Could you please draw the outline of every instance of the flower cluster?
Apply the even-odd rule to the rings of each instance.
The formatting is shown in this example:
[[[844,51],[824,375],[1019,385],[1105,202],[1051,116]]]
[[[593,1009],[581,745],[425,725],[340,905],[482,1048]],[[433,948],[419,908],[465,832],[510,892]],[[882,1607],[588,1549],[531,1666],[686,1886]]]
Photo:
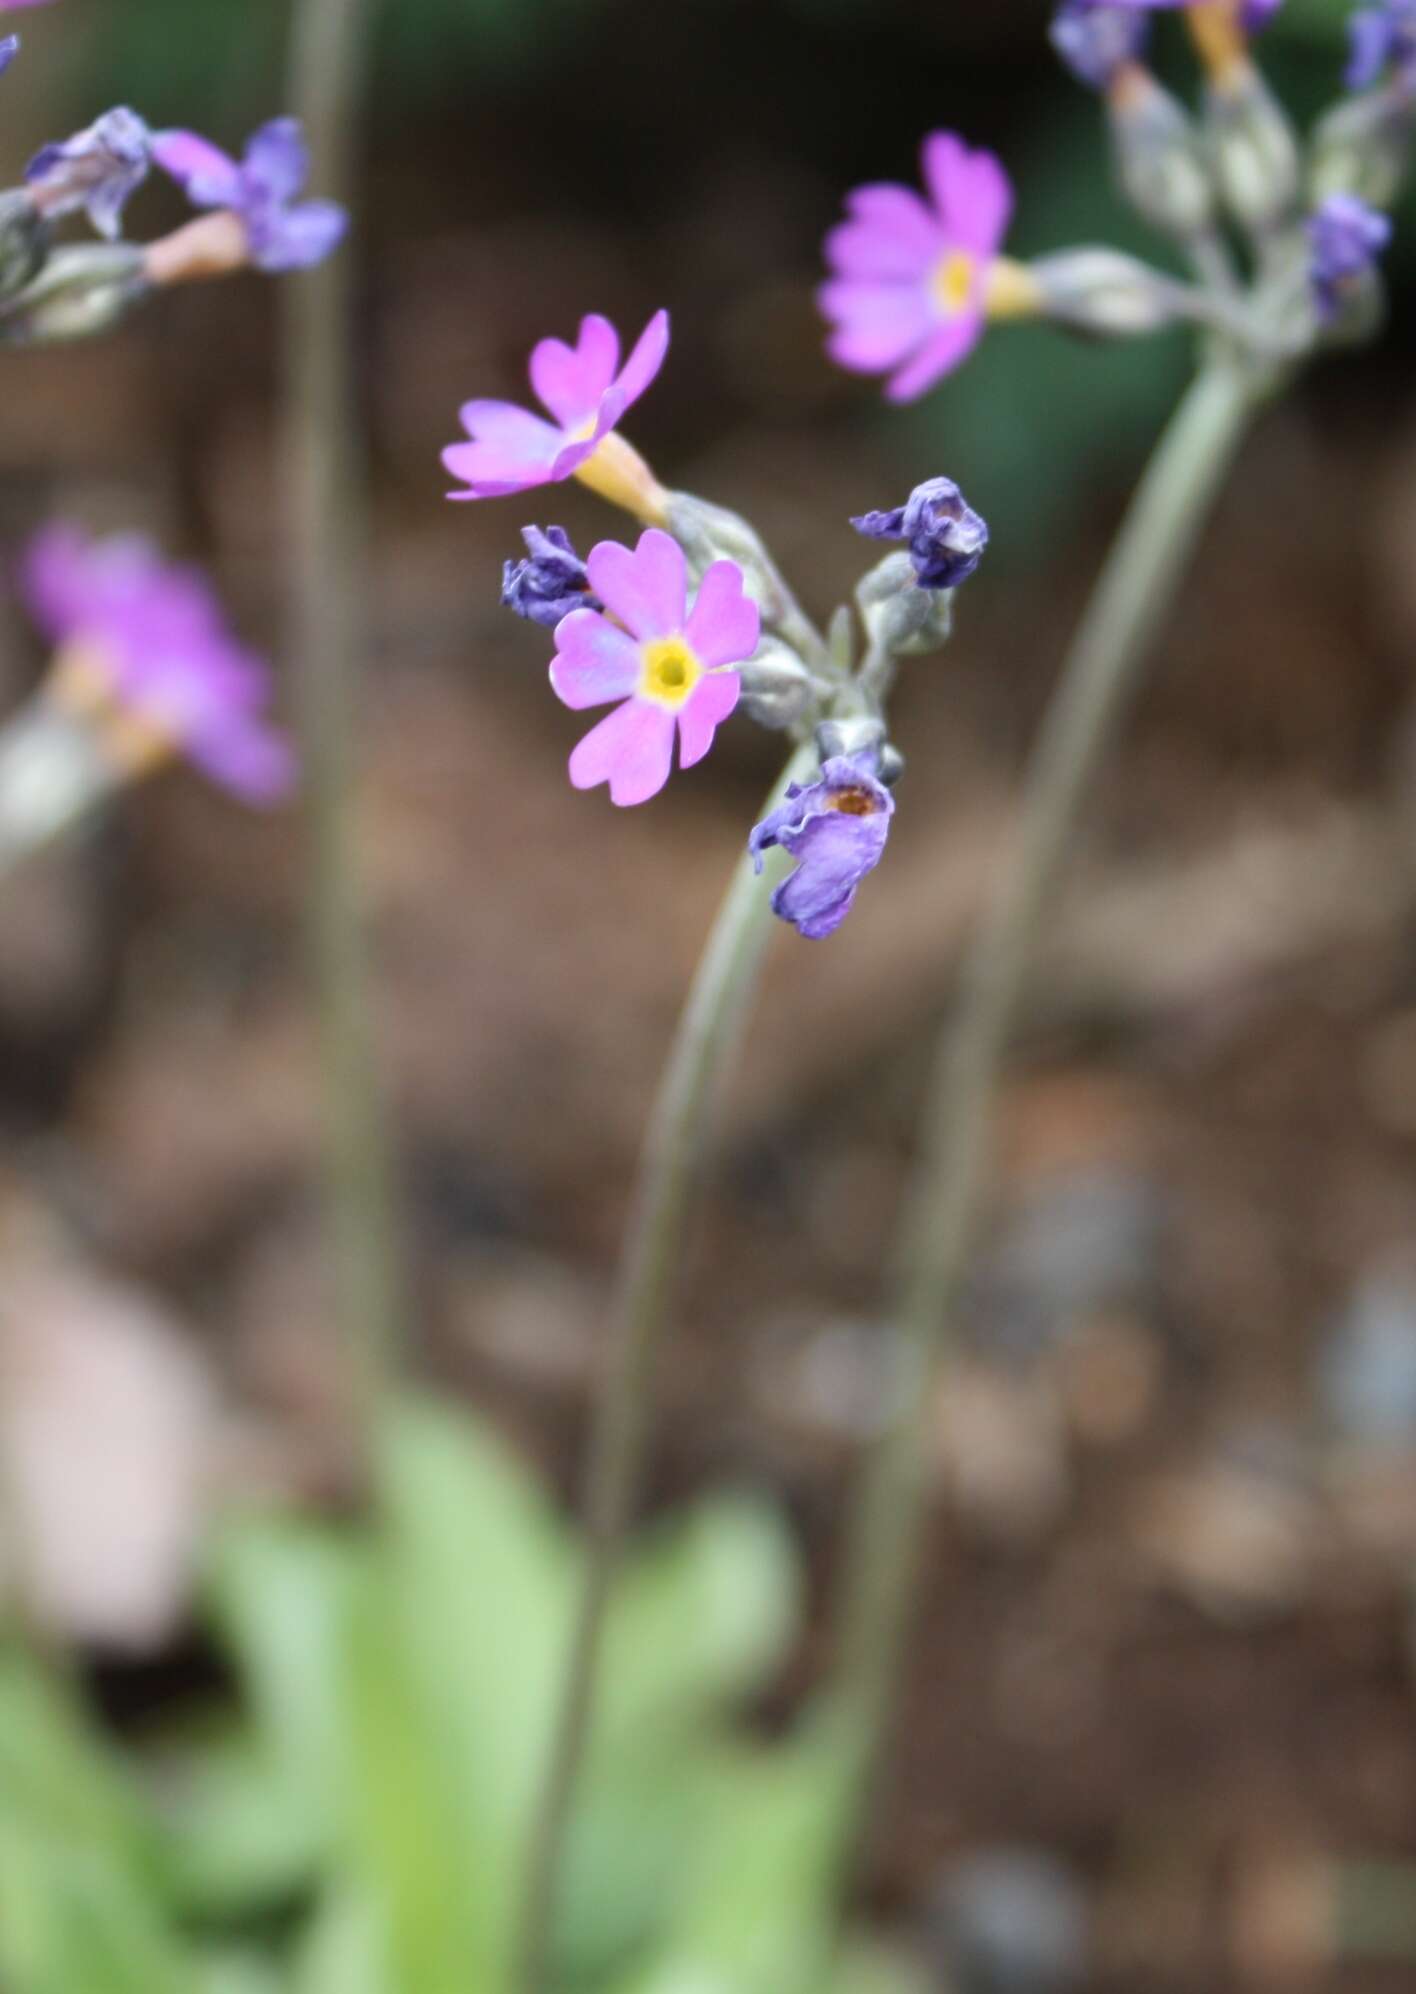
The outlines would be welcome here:
[[[829,279],[819,292],[831,356],[850,370],[884,376],[886,398],[906,402],[924,393],[969,356],[991,320],[1042,318],[1091,336],[1126,337],[1185,322],[1226,340],[1240,365],[1277,372],[1333,340],[1362,336],[1380,299],[1375,269],[1389,234],[1379,211],[1395,194],[1416,122],[1416,0],[1380,0],[1355,14],[1348,85],[1377,101],[1345,100],[1317,130],[1307,163],[1297,134],[1254,63],[1249,40],[1272,22],[1283,0],[1059,0],[1050,23],[1051,44],[1074,75],[1104,96],[1121,189],[1147,220],[1176,240],[1191,262],[1195,280],[1186,283],[1109,249],[1086,247],[1023,264],[1003,252],[1014,202],[1002,163],[948,131],[929,134],[921,150],[922,191],[893,183],[869,183],[848,196],[846,219],[825,238]],[[1202,125],[1159,84],[1146,65],[1154,16],[1182,12],[1207,78]]]
[[[1381,298],[1377,266],[1391,229],[1370,191],[1416,126],[1416,0],[1382,0],[1357,14],[1348,84],[1380,101],[1345,100],[1317,132],[1310,160],[1256,65],[1249,44],[1277,15],[1282,0],[1056,0],[1050,38],[1067,67],[1104,97],[1122,191],[1191,261],[1191,282],[1104,247],[1087,246],[1024,263],[1004,251],[1015,200],[1003,163],[949,131],[931,132],[921,144],[921,189],[880,181],[855,189],[824,245],[829,275],[819,294],[831,356],[850,372],[882,376],[890,401],[916,399],[967,358],[993,320],[1039,318],[1094,337],[1127,337],[1186,322],[1219,341],[1258,390],[1328,343],[1363,335]],[[772,903],[808,937],[832,933],[885,848],[902,761],[889,742],[884,707],[899,661],[937,649],[950,635],[953,592],[977,570],[989,530],[951,479],[928,478],[901,505],[864,512],[852,522],[865,537],[896,544],[860,582],[855,599],[866,650],[857,664],[849,616],[839,611],[826,642],[806,618],[750,525],[699,499],[666,491],[618,428],[666,362],[670,327],[658,312],[625,357],[608,320],[586,316],[574,345],[546,338],[531,353],[530,382],[544,414],[501,400],[472,400],[461,411],[466,437],[442,453],[458,500],[481,500],[575,479],[629,511],[645,529],[634,548],[602,541],[582,560],[563,527],[525,526],[525,557],[505,564],[501,599],[519,615],[554,632],[551,687],[570,708],[612,707],[571,753],[570,778],[579,789],[607,784],[613,803],[639,805],[708,753],[718,727],[736,712],[817,742],[820,777],[793,785],[751,834],[753,861],[779,846],[798,861]],[[1147,64],[1153,16],[1181,13],[1206,75],[1202,125],[1156,81]]]
[[[136,111],[121,105],[106,112],[83,130],[45,145],[31,159],[19,185],[0,191],[0,342],[12,344],[71,339],[107,330],[157,288],[249,268],[279,273],[316,264],[336,247],[348,227],[345,212],[333,203],[301,199],[310,161],[298,122],[276,118],[256,132],[239,162],[191,131],[154,131]],[[123,212],[155,167],[175,179],[202,218],[143,247],[122,242]],[[98,246],[55,246],[54,229],[66,216],[83,213],[104,242]],[[0,70],[7,66],[19,50],[17,37],[0,38]],[[45,4],[45,0],[0,0],[0,12]]]
[[[897,659],[936,647],[947,636],[953,591],[978,568],[988,528],[949,479],[930,479],[901,506],[865,514],[854,523],[868,538],[904,541],[909,552],[888,555],[859,585],[858,606],[868,645],[858,670],[844,651],[849,615],[839,611],[829,646],[802,611],[748,522],[702,500],[666,491],[617,427],[665,364],[669,341],[668,314],[658,312],[623,363],[617,330],[598,314],[583,318],[575,344],[543,339],[531,354],[530,379],[545,416],[500,399],[470,401],[460,412],[468,438],[445,449],[443,464],[462,483],[449,497],[477,501],[575,479],[633,513],[644,528],[633,547],[606,539],[582,558],[562,526],[523,526],[524,556],[503,566],[501,600],[519,616],[552,632],[551,688],[571,710],[611,708],[573,748],[567,772],[578,790],[606,786],[615,805],[640,806],[664,790],[675,765],[687,771],[705,758],[721,725],[738,712],[815,744],[820,779],[792,785],[752,832],[748,849],[759,872],[769,849],[781,848],[797,865],[773,890],[773,910],[811,940],[834,933],[884,851],[895,804],[889,788],[904,765],[888,741],[883,706]]]

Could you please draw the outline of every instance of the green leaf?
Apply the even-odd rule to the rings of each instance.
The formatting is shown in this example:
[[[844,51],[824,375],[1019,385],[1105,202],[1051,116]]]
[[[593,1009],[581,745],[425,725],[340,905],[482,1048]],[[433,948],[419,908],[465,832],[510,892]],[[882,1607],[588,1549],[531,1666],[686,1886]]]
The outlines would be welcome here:
[[[254,1725],[292,1790],[330,1815],[338,1809],[340,1779],[346,1753],[340,1697],[348,1621],[356,1584],[369,1559],[368,1543],[314,1525],[265,1513],[234,1516],[214,1537],[208,1564],[207,1599],[217,1629],[236,1664]]]
[[[174,1904],[184,1916],[232,1924],[262,1916],[291,1905],[311,1887],[329,1850],[329,1816],[302,1784],[295,1783],[263,1745],[234,1732],[194,1749],[175,1752],[161,1768],[163,1872]]]
[[[201,1994],[194,1965],[167,1928],[154,1899],[111,1846],[64,1841],[7,1809],[0,1817],[0,1982],[17,1994]]]

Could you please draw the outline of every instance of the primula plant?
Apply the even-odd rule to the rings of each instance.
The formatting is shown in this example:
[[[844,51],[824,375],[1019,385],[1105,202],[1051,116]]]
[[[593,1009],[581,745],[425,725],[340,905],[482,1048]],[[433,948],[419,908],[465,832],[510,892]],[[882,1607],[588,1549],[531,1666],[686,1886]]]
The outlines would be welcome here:
[[[1103,107],[1119,190],[1185,273],[1094,243],[1020,261],[1006,250],[1016,197],[1004,163],[954,131],[924,137],[918,188],[881,180],[854,190],[824,245],[828,276],[819,293],[831,358],[903,405],[931,391],[998,328],[1035,324],[1102,342],[1191,327],[1198,371],[1148,470],[1065,668],[1033,762],[1018,845],[982,928],[929,1090],[921,1158],[892,1263],[898,1274],[891,1419],[867,1471],[840,1592],[837,1675],[828,1698],[850,1774],[839,1830],[843,1865],[860,1830],[900,1661],[918,1548],[933,1395],[984,1186],[994,1092],[1042,917],[1104,747],[1246,428],[1312,357],[1371,337],[1382,316],[1381,261],[1416,122],[1416,19],[1408,0],[1358,10],[1344,95],[1305,142],[1264,78],[1257,49],[1282,0],[1062,0],[1049,23],[1055,53]],[[586,318],[575,348],[548,339],[532,354],[531,383],[555,422],[499,402],[471,402],[462,412],[471,440],[444,453],[464,498],[505,496],[574,475],[647,527],[635,549],[604,541],[582,560],[561,526],[525,525],[526,557],[506,563],[503,602],[554,637],[551,686],[572,707],[615,706],[571,755],[571,781],[632,806],[660,797],[673,768],[698,764],[722,722],[745,720],[786,731],[798,747],[748,842],[685,1011],[650,1129],[617,1300],[612,1368],[597,1418],[586,1497],[595,1537],[532,1861],[525,1934],[526,1988],[538,1988],[589,1713],[614,1555],[642,1466],[654,1352],[670,1318],[689,1187],[713,1084],[732,1056],[761,949],[762,865],[784,852],[796,871],[772,881],[770,908],[812,942],[837,935],[887,848],[904,761],[889,728],[889,697],[901,663],[940,649],[950,634],[955,593],[976,569],[989,539],[984,519],[937,465],[901,503],[860,513],[858,531],[893,546],[821,629],[805,614],[753,526],[705,498],[667,491],[617,427],[666,357],[657,318],[620,373],[620,343],[602,318]],[[1199,63],[1198,105],[1192,110],[1160,83],[1148,64],[1152,38],[1184,25]]]
[[[139,1797],[17,1632],[0,1655],[0,1976],[20,1994],[178,1993],[411,1994],[670,1994],[860,1994],[912,1985],[892,1960],[840,1948],[841,1906],[868,1811],[910,1617],[939,1381],[987,1180],[993,1103],[1039,931],[1105,750],[1247,428],[1312,358],[1372,336],[1383,312],[1381,265],[1416,126],[1416,0],[1357,8],[1342,98],[1305,139],[1263,77],[1261,40],[1283,0],[1062,0],[1049,22],[1055,53],[1100,109],[1121,195],[1162,240],[1156,264],[1096,243],[1011,255],[1015,189],[1000,158],[951,130],[923,136],[917,186],[881,180],[853,190],[825,241],[820,305],[829,357],[898,409],[931,392],[991,336],[1124,340],[1187,327],[1196,371],[1147,469],[1061,674],[1027,778],[1019,831],[971,952],[923,1101],[924,1128],[894,1247],[878,1438],[851,1523],[823,1692],[794,1732],[751,1744],[735,1719],[787,1647],[797,1580],[774,1523],[754,1507],[706,1506],[686,1538],[615,1573],[647,1450],[655,1362],[673,1317],[690,1205],[719,1087],[739,1048],[774,915],[807,943],[850,952],[910,787],[891,712],[898,677],[941,651],[989,544],[988,497],[922,460],[894,491],[859,490],[859,575],[813,616],[752,524],[716,499],[668,488],[625,433],[673,357],[666,309],[628,340],[598,313],[530,353],[531,406],[478,397],[443,456],[455,501],[506,505],[501,601],[526,622],[525,655],[564,707],[590,716],[567,771],[607,843],[623,826],[604,805],[672,812],[726,730],[752,724],[785,737],[784,766],[755,820],[740,822],[735,866],[676,1031],[644,1145],[594,1421],[583,1541],[494,1446],[405,1400],[393,1370],[389,1201],[372,1117],[343,739],[358,553],[342,513],[348,346],[335,265],[296,294],[297,505],[306,685],[301,759],[317,825],[314,912],[326,1045],[340,1302],[374,1529],[236,1522],[212,1557],[214,1610],[246,1714],[176,1748],[160,1809]],[[180,755],[245,804],[275,804],[298,780],[295,750],[271,717],[271,674],[231,629],[207,580],[133,535],[96,540],[64,522],[43,527],[15,563],[15,583],[52,655],[38,690],[0,733],[0,867],[54,838],[123,785]],[[343,206],[305,195],[312,162],[299,121],[275,118],[237,153],[119,107],[44,146],[0,199],[0,345],[96,336],[170,286],[246,270],[291,273],[323,263],[347,230]],[[310,5],[303,71],[318,159],[344,156],[358,9]],[[541,509],[572,479],[629,518],[583,552]],[[135,244],[122,231],[152,171],[168,175],[198,212],[172,234]],[[1199,64],[1194,104],[1171,95],[1148,66],[1153,40],[1185,31]],[[68,222],[101,239],[59,242]]]

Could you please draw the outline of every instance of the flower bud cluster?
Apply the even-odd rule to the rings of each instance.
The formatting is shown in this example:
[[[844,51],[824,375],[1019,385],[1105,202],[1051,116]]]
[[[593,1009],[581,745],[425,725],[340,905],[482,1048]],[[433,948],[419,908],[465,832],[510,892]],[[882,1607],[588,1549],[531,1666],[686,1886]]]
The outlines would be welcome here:
[[[1382,294],[1376,265],[1390,235],[1378,211],[1390,205],[1403,179],[1416,123],[1416,0],[1377,0],[1354,15],[1347,96],[1320,122],[1306,145],[1258,66],[1250,39],[1279,13],[1283,0],[1194,0],[1182,10],[1204,72],[1203,105],[1197,118],[1158,83],[1147,66],[1153,17],[1182,9],[1182,0],[1062,0],[1052,16],[1052,43],[1071,73],[1104,98],[1120,187],[1137,212],[1184,247],[1198,282],[1187,287],[1110,253],[1077,252],[1030,265],[1045,314],[1079,331],[1126,337],[1186,319],[1223,335],[1238,359],[1262,373],[1290,365],[1318,347],[1368,334],[1380,318]]]

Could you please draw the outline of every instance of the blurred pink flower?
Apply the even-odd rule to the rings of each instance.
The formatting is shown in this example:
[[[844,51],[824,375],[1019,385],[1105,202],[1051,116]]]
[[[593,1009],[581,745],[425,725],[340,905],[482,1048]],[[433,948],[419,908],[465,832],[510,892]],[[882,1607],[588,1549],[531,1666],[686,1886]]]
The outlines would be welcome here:
[[[36,622],[60,648],[58,669],[78,681],[100,711],[115,710],[132,721],[150,743],[184,753],[211,778],[248,803],[267,804],[288,793],[296,773],[292,745],[266,718],[271,679],[266,663],[240,646],[226,625],[213,590],[200,571],[167,564],[149,541],[134,534],[93,541],[72,525],[56,524],[37,534],[27,550],[22,572],[23,591]]]
[[[827,347],[833,358],[854,372],[891,374],[885,392],[894,401],[914,399],[962,361],[977,343],[985,325],[987,280],[1012,214],[1012,191],[1006,172],[994,154],[971,150],[954,134],[936,131],[922,142],[922,168],[929,199],[900,184],[876,183],[857,188],[848,198],[849,218],[829,233],[824,249],[834,277],[819,292],[821,308],[834,327]]]
[[[591,456],[660,372],[669,344],[669,315],[662,309],[653,316],[621,369],[619,336],[611,322],[596,313],[583,317],[575,347],[551,337],[538,342],[530,357],[530,383],[554,421],[502,400],[473,400],[461,407],[460,418],[472,441],[450,445],[441,456],[449,473],[466,481],[467,489],[448,494],[459,501],[507,495],[571,477]]]
[[[687,613],[686,563],[682,548],[668,533],[650,527],[633,550],[614,542],[600,542],[587,557],[588,580],[610,614],[579,608],[560,620],[555,632],[557,655],[550,668],[552,686],[565,704],[577,710],[623,701],[581,740],[569,759],[571,783],[583,790],[608,781],[612,802],[624,806],[645,802],[663,788],[671,771],[676,728],[681,768],[692,766],[708,753],[717,726],[734,711],[740,692],[739,674],[728,668],[749,658],[758,644],[761,614],[744,592],[742,571],[732,561],[718,560],[704,573],[692,611]]]

